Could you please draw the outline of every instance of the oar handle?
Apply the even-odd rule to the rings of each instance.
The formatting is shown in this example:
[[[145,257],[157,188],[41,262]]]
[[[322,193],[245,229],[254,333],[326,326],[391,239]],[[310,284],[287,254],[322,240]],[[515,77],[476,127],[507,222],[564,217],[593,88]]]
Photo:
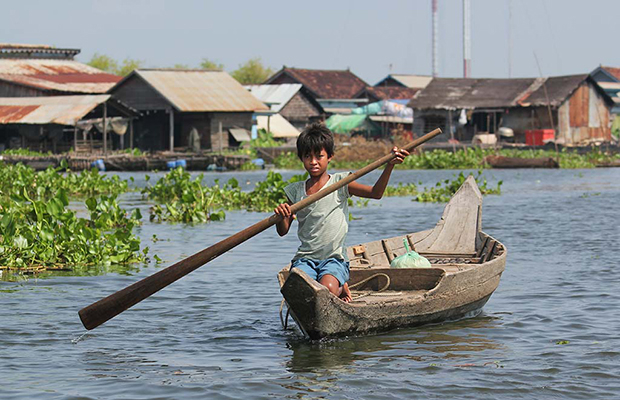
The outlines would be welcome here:
[[[80,310],[78,314],[85,328],[90,330],[95,328],[117,315],[222,254],[272,226],[282,219],[280,215],[274,214],[269,217],[203,250],[100,300]],[[396,154],[390,153],[365,167],[349,175],[343,179],[300,201],[291,206],[292,212],[294,213],[370,172],[394,158]],[[441,133],[441,129],[436,129],[402,148],[409,151]]]

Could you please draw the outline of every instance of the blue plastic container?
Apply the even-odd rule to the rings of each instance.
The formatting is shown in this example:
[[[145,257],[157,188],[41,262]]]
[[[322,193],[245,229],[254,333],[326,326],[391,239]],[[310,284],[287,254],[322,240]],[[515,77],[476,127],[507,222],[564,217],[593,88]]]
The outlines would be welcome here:
[[[100,171],[104,171],[106,170],[105,165],[103,159],[99,159],[95,161],[94,160],[91,164],[91,167],[95,167],[96,168]]]
[[[176,161],[167,161],[167,168],[171,170],[175,168],[176,168]]]
[[[175,164],[176,167],[181,167],[186,168],[187,164],[185,159],[181,159],[176,161]]]

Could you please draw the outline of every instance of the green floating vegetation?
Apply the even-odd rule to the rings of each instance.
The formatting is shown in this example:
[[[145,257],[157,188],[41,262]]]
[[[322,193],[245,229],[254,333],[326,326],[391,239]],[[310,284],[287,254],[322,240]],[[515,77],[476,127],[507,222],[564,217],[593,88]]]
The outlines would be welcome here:
[[[583,155],[565,148],[557,153],[552,150],[486,149],[471,147],[473,148],[460,149],[455,152],[440,149],[416,152],[405,158],[403,164],[395,165],[399,169],[468,169],[489,168],[483,159],[487,156],[494,155],[515,158],[552,158],[559,161],[560,168],[568,169],[587,168],[593,168],[600,164],[613,162],[620,159],[620,154],[613,154],[594,148]],[[275,168],[288,169],[302,169],[302,164],[295,153],[287,152],[275,158],[274,162]],[[344,169],[359,169],[374,160],[360,161],[352,161],[334,160],[331,164],[331,168]]]
[[[417,194],[412,200],[422,202],[448,202],[465,181],[467,177],[462,171],[452,179],[447,179],[443,181],[437,182],[436,186],[428,188],[424,191]],[[501,194],[501,186],[504,182],[500,180],[497,184],[496,188],[489,188],[486,178],[481,178],[481,171],[478,171],[478,175],[474,177],[480,190],[483,195],[493,194],[497,195]]]
[[[130,217],[116,205],[113,197],[98,201],[94,198],[88,198],[87,205],[91,215],[89,219],[77,217],[75,211],[68,209],[69,198],[65,190],[61,189],[54,198],[31,200],[25,192],[22,197],[15,193],[9,198],[0,198],[0,208],[3,214],[0,224],[0,265],[6,269],[69,268],[81,268],[93,265],[125,264],[143,261],[146,254],[140,252],[140,239],[132,234],[133,227],[139,224],[140,214],[135,211]]]
[[[104,194],[111,195],[118,195],[129,190],[127,180],[121,180],[117,175],[109,176],[101,174],[95,169],[82,171],[78,174],[71,172],[61,173],[67,166],[66,161],[62,160],[60,167],[56,168],[50,167],[43,171],[38,172],[31,168],[20,163],[13,165],[0,163],[0,195],[15,192],[22,193],[25,189],[29,197],[45,199],[53,197],[58,190],[65,190],[70,197],[83,198]]]
[[[128,190],[128,184],[117,177],[109,178],[94,171],[85,171],[80,174],[71,173],[61,174],[60,170],[67,165],[38,172],[21,164],[7,165],[0,163],[0,247],[0,269],[26,271],[37,271],[53,269],[83,270],[93,266],[107,266],[115,264],[126,264],[145,261],[148,248],[140,252],[140,239],[133,234],[133,228],[140,223],[141,216],[138,209],[129,214],[118,205],[117,195]],[[70,198],[84,198],[89,218],[78,217],[75,211],[68,208]]]
[[[265,180],[258,183],[252,192],[244,192],[235,178],[229,179],[227,183],[221,185],[218,179],[214,186],[205,186],[202,182],[204,177],[202,173],[192,180],[188,172],[180,167],[171,171],[157,181],[155,185],[146,187],[142,192],[149,199],[159,203],[153,206],[150,211],[150,220],[159,222],[166,221],[172,222],[199,223],[224,220],[225,216],[224,211],[235,210],[242,210],[264,212],[271,212],[280,204],[287,200],[283,188],[293,182],[306,179],[306,175],[297,175],[285,181],[279,173],[269,171]]]
[[[49,151],[44,153],[42,152],[34,151],[27,149],[17,148],[19,149],[7,149],[2,152],[2,155],[13,156],[22,156],[39,157],[50,156],[53,154]]]

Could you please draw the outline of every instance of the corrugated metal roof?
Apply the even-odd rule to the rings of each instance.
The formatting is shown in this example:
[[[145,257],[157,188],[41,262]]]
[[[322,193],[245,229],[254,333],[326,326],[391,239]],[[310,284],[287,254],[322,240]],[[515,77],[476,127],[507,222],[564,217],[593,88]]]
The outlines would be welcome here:
[[[111,95],[79,95],[75,96],[28,97],[0,98],[0,124],[50,124],[73,125],[100,104],[104,103],[110,99]]]
[[[269,110],[266,106],[251,94],[239,83],[227,73],[223,71],[205,70],[152,69],[154,70],[135,70],[134,73],[141,77],[174,106],[180,112],[211,112],[218,111],[225,112],[258,111]]]
[[[0,59],[0,80],[45,90],[50,90],[75,93],[105,93],[122,78],[105,72],[73,60],[39,59]]]
[[[296,128],[287,120],[280,114],[276,114],[269,116],[257,116],[257,123],[258,129],[263,129],[268,130],[272,133],[275,138],[285,138],[298,137],[300,133],[298,129]]]
[[[588,75],[574,75],[561,77],[539,78],[488,79],[458,78],[434,78],[427,87],[419,92],[409,104],[413,109],[461,109],[484,108],[502,108],[520,106],[541,106],[545,105],[558,106],[569,97],[572,92],[586,79]]]
[[[251,133],[245,129],[241,128],[233,128],[229,129],[230,133],[236,141],[240,142],[245,141],[250,141],[251,139]]]
[[[405,86],[409,88],[420,89],[424,88],[430,83],[433,78],[432,76],[415,75],[399,74],[391,74],[387,77],[391,77]]]
[[[520,101],[523,103],[528,103],[528,105],[537,106],[549,105],[554,106],[559,106],[588,78],[588,74],[551,77],[546,78],[544,82],[544,88],[542,84],[528,96]]]
[[[251,85],[243,86],[253,95],[268,106],[269,106],[272,111],[279,112],[295,95],[302,88],[303,84],[266,84],[264,85]]]
[[[600,81],[602,82],[597,82],[598,85],[605,90],[620,90],[620,82],[606,82]]]

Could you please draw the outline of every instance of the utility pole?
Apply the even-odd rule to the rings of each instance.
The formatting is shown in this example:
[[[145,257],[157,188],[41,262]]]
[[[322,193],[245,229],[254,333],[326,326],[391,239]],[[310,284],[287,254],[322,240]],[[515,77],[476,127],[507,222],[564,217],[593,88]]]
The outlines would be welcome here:
[[[438,13],[437,6],[438,0],[432,0],[432,76],[437,78],[438,74]]]
[[[470,0],[463,0],[463,74],[464,78],[471,78],[471,35]]]
[[[508,34],[508,77],[511,78],[512,76],[512,0],[509,0],[509,13]]]

